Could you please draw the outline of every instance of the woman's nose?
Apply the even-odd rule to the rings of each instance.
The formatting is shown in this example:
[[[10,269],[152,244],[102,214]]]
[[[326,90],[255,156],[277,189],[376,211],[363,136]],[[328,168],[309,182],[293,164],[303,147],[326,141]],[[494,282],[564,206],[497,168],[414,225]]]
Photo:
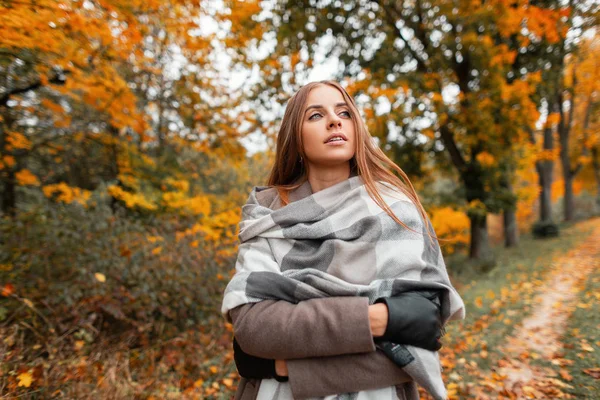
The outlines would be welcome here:
[[[341,119],[336,115],[330,119],[328,127],[330,128],[341,127]]]

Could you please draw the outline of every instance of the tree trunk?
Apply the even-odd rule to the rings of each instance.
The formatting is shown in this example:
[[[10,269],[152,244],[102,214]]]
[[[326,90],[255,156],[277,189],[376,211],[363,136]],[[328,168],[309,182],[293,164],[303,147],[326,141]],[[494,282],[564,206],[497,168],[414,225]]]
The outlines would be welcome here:
[[[538,162],[539,166],[538,170],[539,178],[539,184],[541,188],[540,195],[540,221],[550,221],[552,217],[551,186],[552,186],[553,170],[554,164],[553,160],[544,160]],[[548,151],[553,150],[554,147],[552,130],[551,127],[544,127],[544,139],[543,148]]]
[[[595,178],[597,186],[596,205],[597,210],[600,212],[600,168],[599,151],[598,147],[593,147],[591,150],[592,158],[592,162],[594,173]]]
[[[2,212],[7,215],[14,217],[16,214],[16,196],[15,177],[14,170],[9,169],[4,177],[7,177],[3,180],[2,195]]]
[[[471,231],[470,254],[470,259],[487,259],[492,256],[487,229],[487,218],[486,214],[482,214],[479,209],[472,214],[469,215]],[[471,163],[466,166],[465,173],[462,174],[462,178],[465,189],[465,196],[468,203],[475,201],[485,202],[486,198],[486,190],[484,186],[484,181],[481,168],[477,163]]]
[[[563,204],[563,217],[565,221],[571,221],[574,219],[575,207],[573,189],[573,179],[575,175],[575,171],[571,165],[569,146],[569,140],[571,124],[574,109],[573,94],[571,95],[570,104],[569,116],[567,121],[563,106],[563,95],[560,91],[555,105],[555,110],[559,113],[560,117],[558,129],[560,144],[560,156],[563,174],[564,193]],[[573,78],[575,81],[575,69],[573,69]]]
[[[0,202],[0,206],[3,213],[12,217],[16,216],[16,198],[15,175],[14,167],[5,166],[4,170],[0,171],[0,182],[1,186]],[[13,124],[11,117],[7,112],[1,112],[0,115],[4,118],[0,123],[0,156],[4,156],[5,142],[5,134],[7,125]],[[6,107],[0,106],[0,110],[6,111]]]
[[[116,180],[116,186],[123,187],[119,178],[118,151],[118,129],[111,125],[108,129],[111,136],[113,140],[112,141],[110,151],[110,180]],[[111,196],[110,208],[113,214],[117,211],[117,207],[118,201],[116,198]]]
[[[587,146],[588,140],[588,133],[591,116],[592,113],[593,97],[591,94],[588,98],[587,103],[586,112],[584,120],[583,131],[583,140],[584,146],[583,151],[583,155],[587,156],[591,153],[592,164],[595,180],[597,185],[596,206],[596,212],[600,212],[600,164],[598,146],[594,146],[589,150]]]
[[[518,231],[517,226],[516,215],[515,211],[511,209],[512,210],[504,210],[503,217],[504,227],[504,231],[505,247],[516,247],[518,244]]]
[[[477,259],[482,260],[491,258],[492,254],[488,234],[486,217],[477,215],[478,216],[470,216],[471,236],[471,243],[469,255],[471,259]]]
[[[564,169],[570,165],[563,163],[564,194],[563,204],[564,218],[565,221],[571,221],[574,219],[575,209],[575,205],[573,189],[573,174],[569,171],[565,171]]]
[[[511,180],[513,173],[512,168],[508,168],[503,174],[503,178],[501,182],[503,189],[506,193],[506,198],[512,200],[506,202],[503,211],[503,225],[504,241],[505,247],[514,247],[518,245],[518,230],[516,218],[516,206],[517,200],[515,194],[514,196]]]

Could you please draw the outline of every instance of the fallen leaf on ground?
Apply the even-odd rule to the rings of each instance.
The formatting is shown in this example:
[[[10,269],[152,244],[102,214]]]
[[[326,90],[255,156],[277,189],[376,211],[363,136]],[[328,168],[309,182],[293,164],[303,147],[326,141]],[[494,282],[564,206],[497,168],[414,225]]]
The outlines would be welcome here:
[[[23,386],[27,388],[31,386],[33,379],[33,378],[30,372],[25,372],[18,375],[17,378],[19,382],[18,383],[18,387]]]
[[[1,291],[2,296],[7,297],[14,293],[15,289],[14,285],[10,284],[12,283],[8,283],[4,285]]]
[[[600,368],[592,368],[588,369],[583,369],[582,371],[586,374],[591,376],[595,379],[600,379]]]
[[[231,388],[233,385],[233,380],[229,378],[226,378],[222,380],[222,382],[227,388]]]
[[[569,374],[567,370],[563,369],[562,368],[559,372],[560,376],[565,380],[567,381],[571,381],[573,379],[571,375]]]
[[[594,352],[594,348],[590,346],[590,345],[586,343],[581,343],[583,344],[580,344],[581,349],[588,352]]]

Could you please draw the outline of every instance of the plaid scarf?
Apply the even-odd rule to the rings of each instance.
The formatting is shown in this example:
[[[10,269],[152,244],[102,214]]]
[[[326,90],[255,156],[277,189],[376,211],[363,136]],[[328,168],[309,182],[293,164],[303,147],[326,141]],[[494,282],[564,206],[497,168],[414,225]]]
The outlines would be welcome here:
[[[257,194],[267,187],[255,187],[242,209],[239,237],[240,241],[235,275],[226,288],[221,312],[227,316],[230,310],[241,305],[268,299],[283,300],[294,303],[309,299],[333,296],[367,296],[371,304],[377,299],[415,290],[435,290],[441,292],[442,321],[465,318],[464,303],[450,282],[438,243],[428,235],[429,220],[424,221],[413,203],[408,197],[386,183],[378,182],[378,191],[393,212],[410,230],[398,224],[371,199],[360,176],[353,176],[344,181],[275,210],[258,204]],[[403,369],[436,399],[446,399],[446,391],[442,378],[438,353],[407,345],[403,349],[408,357]],[[418,393],[412,383],[402,388],[385,388],[350,394],[352,399],[418,399]],[[292,399],[289,384],[263,379],[258,399]]]

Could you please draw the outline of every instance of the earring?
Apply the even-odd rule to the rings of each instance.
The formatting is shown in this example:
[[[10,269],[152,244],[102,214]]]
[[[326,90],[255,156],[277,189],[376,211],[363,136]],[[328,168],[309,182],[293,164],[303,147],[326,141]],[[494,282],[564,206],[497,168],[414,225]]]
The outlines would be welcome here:
[[[303,164],[303,158],[304,157],[300,156],[300,163]]]

